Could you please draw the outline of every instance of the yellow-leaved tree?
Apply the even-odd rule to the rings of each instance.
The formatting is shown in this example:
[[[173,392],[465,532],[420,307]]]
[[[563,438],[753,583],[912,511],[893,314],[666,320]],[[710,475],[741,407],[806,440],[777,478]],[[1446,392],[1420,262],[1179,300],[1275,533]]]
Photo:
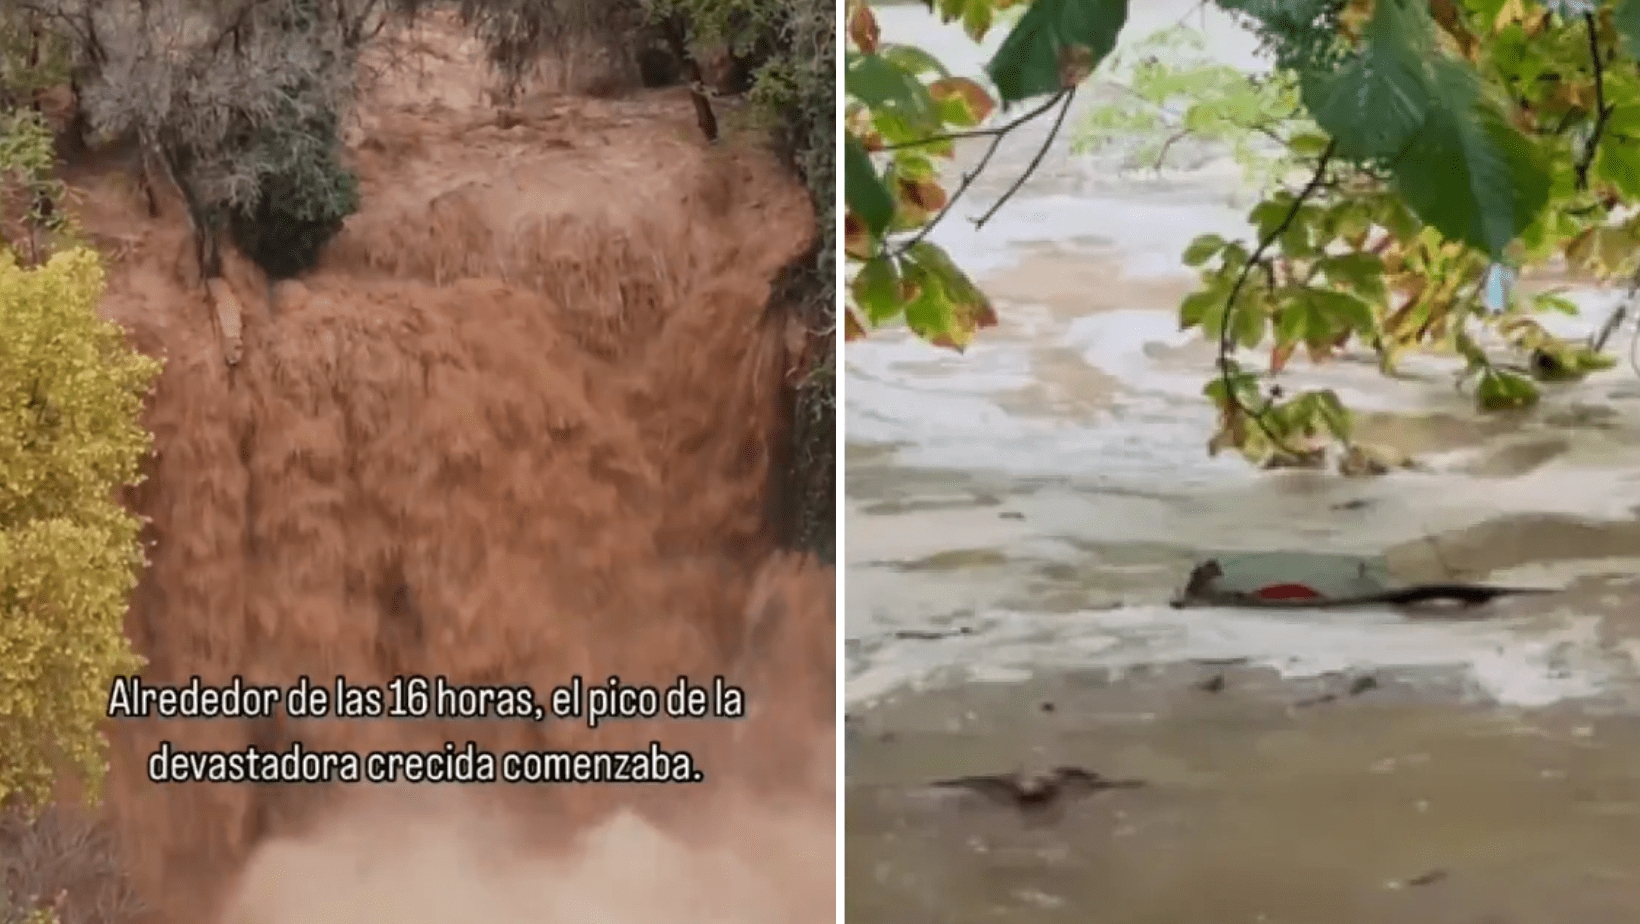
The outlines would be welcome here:
[[[152,438],[139,422],[144,400],[161,365],[130,348],[120,328],[96,314],[106,277],[96,252],[25,216],[24,222],[6,221],[0,249],[0,801],[39,805],[48,800],[58,772],[74,773],[95,793],[106,766],[101,732],[111,679],[141,666],[123,631],[127,599],[143,563],[138,518],[119,505],[118,489],[136,482]],[[51,193],[50,137],[39,120],[14,113],[0,124],[0,199],[33,203],[41,191]],[[43,212],[59,216],[60,205]]]

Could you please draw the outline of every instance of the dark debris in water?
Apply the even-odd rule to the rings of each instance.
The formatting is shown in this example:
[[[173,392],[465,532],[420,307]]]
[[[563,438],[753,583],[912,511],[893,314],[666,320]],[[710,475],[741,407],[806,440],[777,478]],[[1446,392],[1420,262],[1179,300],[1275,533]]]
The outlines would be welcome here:
[[[1329,692],[1297,701],[1293,704],[1294,708],[1304,708],[1334,702],[1344,697],[1355,697],[1379,688],[1380,683],[1376,676],[1369,674],[1363,674],[1353,679],[1343,693]]]
[[[1440,882],[1448,878],[1450,874],[1448,870],[1440,868],[1436,868],[1405,880],[1400,884],[1405,887],[1414,887],[1430,885]]]
[[[1027,774],[1017,773],[973,775],[937,781],[929,785],[938,789],[959,789],[978,795],[995,804],[1026,810],[1046,808],[1067,800],[1089,796],[1106,790],[1139,788],[1146,784],[1141,780],[1108,778],[1080,767],[1062,766],[1045,773]]]
[[[935,630],[922,630],[912,629],[898,630],[893,633],[893,637],[897,640],[939,640],[947,638],[972,635],[974,631],[971,627],[960,626],[949,629]]]

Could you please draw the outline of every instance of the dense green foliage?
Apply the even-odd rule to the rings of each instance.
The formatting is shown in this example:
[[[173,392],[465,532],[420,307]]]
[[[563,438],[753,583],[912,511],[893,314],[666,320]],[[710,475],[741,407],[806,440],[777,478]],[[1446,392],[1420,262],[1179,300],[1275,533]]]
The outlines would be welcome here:
[[[139,666],[122,629],[126,600],[142,562],[138,520],[116,502],[118,488],[135,483],[151,437],[137,422],[143,400],[159,364],[132,351],[118,327],[97,317],[104,276],[96,253],[72,243],[71,229],[56,219],[51,227],[31,230],[26,249],[13,242],[0,248],[0,427],[0,803],[12,797],[35,806],[47,798],[59,770],[74,770],[95,787],[103,772],[101,725],[111,678]],[[43,192],[60,209],[59,187],[51,179],[50,137],[32,113],[11,111],[0,130],[0,192],[36,203]],[[12,233],[37,215],[6,223]]]
[[[834,276],[835,248],[830,240],[835,223],[835,16],[833,4],[822,0],[641,0],[646,18],[680,17],[694,44],[724,47],[731,57],[748,65],[750,82],[748,98],[760,113],[760,120],[776,129],[777,143],[807,185],[819,219],[818,228],[827,245],[816,248],[816,271],[829,287]],[[827,297],[819,307],[829,325],[836,299]]]
[[[256,143],[265,149],[251,155],[275,166],[262,179],[254,199],[233,208],[229,216],[229,227],[236,245],[272,279],[290,278],[314,267],[324,246],[339,232],[346,217],[356,211],[359,203],[358,181],[341,159],[336,117],[322,114],[311,117],[299,131],[277,126],[260,132]]]
[[[281,87],[284,98],[271,116],[259,124],[245,120],[239,157],[264,167],[255,191],[234,204],[229,216],[229,229],[237,246],[273,279],[293,277],[315,266],[322,250],[359,205],[358,179],[342,161],[341,113],[326,103],[320,84],[306,76],[292,74]],[[296,0],[276,10],[272,23],[287,41],[303,42],[325,26],[322,0]],[[321,59],[335,66],[352,66],[354,53],[330,53]],[[315,39],[312,44],[324,49],[329,44]],[[339,50],[350,51],[345,40]]]
[[[1234,447],[1263,464],[1318,464],[1333,445],[1345,470],[1372,470],[1353,440],[1350,414],[1330,391],[1288,393],[1271,383],[1298,350],[1320,362],[1356,343],[1375,352],[1387,372],[1412,348],[1448,350],[1462,357],[1480,408],[1499,411],[1533,404],[1543,383],[1570,381],[1612,362],[1592,344],[1555,339],[1531,315],[1571,307],[1553,293],[1526,298],[1494,282],[1562,255],[1573,269],[1607,279],[1636,273],[1640,222],[1629,209],[1640,197],[1640,73],[1633,55],[1640,36],[1640,4],[1454,0],[1220,0],[1261,37],[1277,68],[1262,79],[1203,62],[1169,65],[1146,57],[1125,74],[1132,98],[1097,109],[1073,139],[1083,149],[1141,137],[1143,158],[1159,164],[1175,141],[1190,136],[1229,143],[1265,193],[1249,214],[1250,240],[1198,237],[1182,257],[1201,273],[1201,287],[1179,306],[1182,326],[1199,328],[1219,346],[1219,363],[1204,391],[1221,411],[1214,447]],[[950,133],[981,124],[990,108],[990,92],[966,81],[960,89],[917,49],[878,47],[864,5],[850,18],[847,240],[856,269],[850,299],[850,334],[900,318],[931,341],[960,346],[995,316],[983,294],[923,236],[951,200],[938,183],[934,159],[951,154]],[[987,69],[1004,107],[1043,95],[1062,114],[1080,83],[1107,60],[1127,16],[1122,0],[1036,0],[1028,5]],[[983,36],[997,1],[939,0],[938,12]],[[1268,367],[1257,370],[1236,360],[1237,349],[1270,346]]]
[[[27,8],[0,16],[0,110],[11,112],[28,107],[33,102],[35,94],[66,82],[71,72],[71,45],[65,37],[47,28],[43,16]]]
[[[752,102],[777,119],[781,146],[808,187],[817,218],[817,236],[810,265],[796,268],[788,295],[810,329],[808,364],[798,372],[793,418],[791,479],[798,497],[793,540],[828,561],[834,558],[836,538],[836,385],[834,348],[836,324],[835,157],[835,14],[832,0],[790,0],[782,5],[785,13],[770,31],[774,53],[756,73],[751,93]]]

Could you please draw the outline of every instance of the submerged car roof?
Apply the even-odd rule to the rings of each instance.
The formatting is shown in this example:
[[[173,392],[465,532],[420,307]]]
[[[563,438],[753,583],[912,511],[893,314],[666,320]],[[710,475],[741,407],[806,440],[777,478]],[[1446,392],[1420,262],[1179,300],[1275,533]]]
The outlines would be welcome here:
[[[1210,582],[1212,590],[1257,595],[1268,588],[1295,585],[1309,588],[1322,598],[1341,598],[1374,594],[1390,589],[1393,585],[1385,559],[1377,555],[1370,556],[1306,551],[1272,551],[1254,552],[1239,551],[1207,554],[1197,560],[1197,567],[1210,561],[1216,562],[1222,573]]]

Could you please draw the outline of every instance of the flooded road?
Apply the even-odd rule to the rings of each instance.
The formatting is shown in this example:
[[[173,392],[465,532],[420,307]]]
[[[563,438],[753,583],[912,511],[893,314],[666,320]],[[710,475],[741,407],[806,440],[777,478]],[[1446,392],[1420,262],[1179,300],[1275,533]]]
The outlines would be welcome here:
[[[1183,170],[1123,172],[1113,157],[1071,157],[1062,141],[1040,175],[981,232],[969,224],[1023,169],[1041,136],[1011,139],[989,174],[934,235],[993,295],[1003,322],[960,357],[887,332],[847,349],[847,691],[850,702],[848,844],[850,921],[1351,922],[1572,922],[1640,919],[1640,389],[1630,365],[1554,391],[1532,412],[1481,417],[1453,386],[1450,360],[1419,358],[1389,380],[1370,361],[1295,367],[1291,387],[1331,386],[1360,414],[1361,440],[1411,453],[1424,468],[1366,481],[1324,472],[1263,473],[1206,452],[1213,412],[1201,395],[1213,349],[1176,327],[1176,303],[1193,286],[1177,256],[1195,234],[1248,235],[1237,167],[1204,155]],[[1481,621],[1425,622],[1386,611],[1253,613],[1165,606],[1201,552],[1275,549],[1384,554],[1396,578],[1568,586],[1566,593],[1492,604]],[[1072,766],[1148,785],[1055,801],[1044,811],[926,789],[931,780]],[[958,71],[976,72],[981,58],[956,30],[934,31],[920,6],[880,10],[885,39],[914,38]],[[1206,19],[1210,55],[1255,68],[1251,40],[1221,18]],[[1584,313],[1553,325],[1567,335],[1594,328],[1618,301],[1613,292],[1573,292]],[[1190,6],[1170,0],[1136,9],[1128,39],[1180,20]]]

